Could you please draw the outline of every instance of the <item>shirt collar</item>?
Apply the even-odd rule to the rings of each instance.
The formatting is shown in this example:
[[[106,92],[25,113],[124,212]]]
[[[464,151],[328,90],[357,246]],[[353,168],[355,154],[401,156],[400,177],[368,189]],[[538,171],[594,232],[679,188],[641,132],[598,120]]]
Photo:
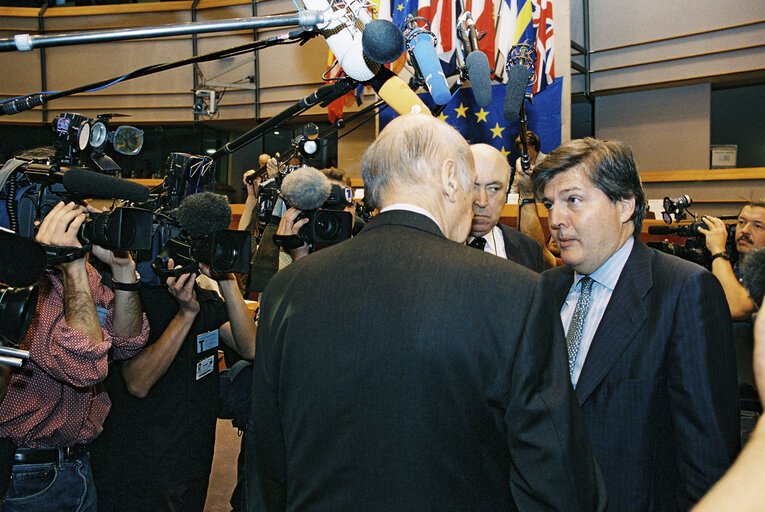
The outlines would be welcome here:
[[[419,206],[413,204],[407,203],[395,203],[385,207],[380,210],[380,213],[393,210],[401,210],[408,211],[420,214],[425,216],[432,220],[439,228],[443,233],[443,229],[440,224],[430,212],[423,208]]]
[[[630,236],[625,242],[612,256],[590,275],[593,280],[607,288],[609,291],[613,291],[634,245],[634,237]],[[575,285],[585,276],[576,272],[574,280]]]

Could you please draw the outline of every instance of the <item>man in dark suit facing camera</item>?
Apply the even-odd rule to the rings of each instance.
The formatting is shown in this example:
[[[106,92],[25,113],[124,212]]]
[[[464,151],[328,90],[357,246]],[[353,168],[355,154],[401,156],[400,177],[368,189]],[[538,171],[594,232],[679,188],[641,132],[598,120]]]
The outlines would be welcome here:
[[[606,480],[610,511],[664,511],[687,510],[720,478],[734,459],[738,449],[738,399],[730,317],[721,285],[713,275],[702,267],[647,247],[637,239],[645,213],[646,197],[629,147],[625,143],[587,139],[569,141],[550,153],[535,169],[532,178],[535,192],[549,210],[549,226],[560,249],[564,265],[541,274],[543,286],[552,293],[565,330],[571,376],[597,458]]]
[[[248,425],[247,492],[249,511],[292,510],[320,511],[353,510],[603,510],[605,501],[602,483],[566,372],[561,325],[547,320],[557,312],[537,287],[537,275],[513,263],[464,246],[470,228],[475,168],[468,144],[451,126],[424,114],[410,114],[393,120],[368,149],[361,164],[368,202],[381,210],[356,237],[303,258],[276,274],[262,296],[253,375],[253,417]]]
[[[487,144],[474,144],[470,146],[475,162],[477,177],[475,184],[475,192],[471,230],[468,240],[470,246],[515,262],[537,272],[543,271],[543,253],[539,243],[518,231],[499,222],[505,204],[509,185],[510,167],[505,157],[495,148]]]

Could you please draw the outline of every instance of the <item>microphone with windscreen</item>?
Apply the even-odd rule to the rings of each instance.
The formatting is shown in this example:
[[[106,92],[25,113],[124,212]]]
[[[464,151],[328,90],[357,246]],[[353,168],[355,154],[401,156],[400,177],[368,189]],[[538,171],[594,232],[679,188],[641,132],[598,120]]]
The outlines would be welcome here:
[[[417,70],[424,81],[435,104],[444,105],[448,103],[451,98],[451,93],[442,67],[435,48],[437,42],[435,36],[429,29],[428,21],[424,18],[410,16],[405,20],[403,27],[406,47]],[[421,21],[425,23],[424,28],[417,24]]]
[[[521,109],[525,98],[525,92],[528,82],[529,74],[527,69],[522,66],[514,66],[509,68],[505,99],[503,110],[503,117],[509,121],[518,121]]]
[[[141,184],[95,172],[77,168],[73,168],[62,173],[62,184],[67,191],[85,198],[123,199],[133,202],[143,202],[149,200],[149,188]]]
[[[464,66],[471,84],[471,88],[476,102],[480,107],[485,108],[489,106],[491,102],[491,69],[488,58],[480,49],[478,43],[478,38],[474,20],[470,11],[465,11],[459,16],[457,28],[458,38],[463,48],[466,55],[464,59]]]
[[[374,62],[381,64],[385,64],[393,62],[399,58],[406,50],[406,43],[403,35],[401,31],[395,24],[388,20],[380,19],[375,19],[368,23],[365,27],[362,33],[362,46],[364,53]]]

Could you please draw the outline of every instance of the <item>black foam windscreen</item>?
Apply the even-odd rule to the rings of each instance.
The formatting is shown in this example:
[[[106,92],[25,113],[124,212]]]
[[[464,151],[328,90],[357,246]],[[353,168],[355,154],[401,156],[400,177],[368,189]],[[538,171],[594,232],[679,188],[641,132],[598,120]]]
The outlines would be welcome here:
[[[366,25],[362,33],[362,45],[364,53],[374,62],[381,64],[391,63],[400,57],[406,50],[406,45],[404,37],[399,27],[390,21],[382,19],[375,19]]]
[[[45,269],[47,257],[43,248],[33,240],[25,238],[15,233],[0,229],[0,282],[12,287],[27,287],[33,285],[40,277]]]
[[[751,298],[757,305],[761,306],[763,298],[765,295],[765,247],[748,252],[742,266],[743,282]]]
[[[225,196],[209,192],[203,192],[184,197],[173,215],[180,227],[193,238],[198,238],[210,235],[215,232],[228,229],[231,222],[231,209]]]
[[[87,198],[124,199],[134,202],[143,202],[149,199],[149,188],[138,183],[82,169],[71,169],[63,173],[62,182],[67,191]]]
[[[525,90],[527,86],[529,78],[529,70],[523,66],[518,65],[510,67],[508,73],[508,80],[506,88],[505,100],[503,110],[503,117],[509,121],[518,121],[519,115],[525,96]]]
[[[472,90],[476,102],[479,106],[484,108],[489,107],[491,100],[491,72],[488,57],[481,51],[477,50],[472,52],[466,57],[465,61]]]

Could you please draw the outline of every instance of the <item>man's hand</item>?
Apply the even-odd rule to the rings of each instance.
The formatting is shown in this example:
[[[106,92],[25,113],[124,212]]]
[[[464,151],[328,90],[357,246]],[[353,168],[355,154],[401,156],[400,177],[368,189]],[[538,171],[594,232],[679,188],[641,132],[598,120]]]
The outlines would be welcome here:
[[[247,190],[247,199],[252,200],[257,199],[261,179],[257,178],[251,181],[246,179],[256,173],[256,170],[250,169],[244,173],[243,178],[243,183]]]
[[[302,210],[290,207],[283,215],[279,223],[276,234],[283,236],[298,235],[300,228],[309,222],[308,218],[301,219],[295,222],[296,218],[302,213]],[[296,249],[291,249],[289,252],[293,259],[294,262],[308,254],[308,246],[305,242],[302,246]]]
[[[79,206],[72,202],[67,203],[59,202],[53,208],[44,218],[41,223],[35,238],[40,243],[61,247],[82,247],[77,237],[80,227],[86,218],[85,210],[85,206]]]
[[[184,274],[176,278],[171,276],[167,278],[166,282],[168,290],[178,302],[180,309],[185,315],[192,316],[196,316],[200,309],[199,303],[196,299],[196,294],[194,290],[194,286],[196,277],[196,273]],[[171,257],[168,261],[168,267],[173,269],[182,267],[179,265],[175,265]]]
[[[708,228],[700,227],[698,231],[705,235],[705,241],[706,247],[713,255],[721,252],[725,252],[728,235],[727,227],[721,219],[710,216],[703,216],[702,220]]]
[[[515,183],[517,184],[519,197],[522,199],[525,198],[533,198],[534,196],[533,188],[532,184],[531,177],[533,173],[533,168],[530,168],[527,173],[522,168],[516,172]]]

